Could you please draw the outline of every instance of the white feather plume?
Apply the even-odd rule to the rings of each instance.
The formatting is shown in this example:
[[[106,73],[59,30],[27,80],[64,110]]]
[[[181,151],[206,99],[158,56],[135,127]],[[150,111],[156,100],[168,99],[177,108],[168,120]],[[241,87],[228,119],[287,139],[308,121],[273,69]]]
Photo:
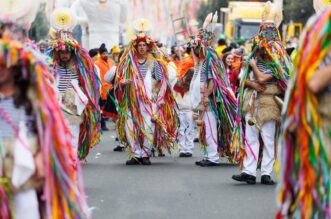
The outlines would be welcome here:
[[[274,0],[274,4],[272,10],[272,15],[274,23],[277,27],[279,27],[283,19],[283,15],[282,10],[283,12],[282,4],[281,0]]]
[[[265,5],[262,13],[262,21],[263,23],[267,21],[269,16],[270,16],[270,13],[272,8],[272,4],[269,0]]]
[[[204,22],[203,25],[203,29],[206,29],[211,22],[212,22],[213,18],[213,14],[211,13],[209,13],[207,17],[206,17]]]
[[[212,23],[215,24],[217,23],[218,17],[218,13],[217,10],[213,16]]]
[[[143,35],[147,33],[149,31],[150,31],[151,26],[150,21],[144,18],[140,18],[142,19],[136,19],[138,20],[134,21],[133,27],[135,31],[138,35]]]

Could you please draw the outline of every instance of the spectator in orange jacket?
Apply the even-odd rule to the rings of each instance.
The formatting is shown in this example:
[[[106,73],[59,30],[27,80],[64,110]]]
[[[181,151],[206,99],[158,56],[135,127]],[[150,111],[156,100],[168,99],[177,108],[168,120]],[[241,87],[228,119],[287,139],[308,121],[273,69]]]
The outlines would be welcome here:
[[[100,79],[102,86],[100,92],[101,97],[100,100],[100,105],[102,112],[102,114],[101,127],[103,131],[107,131],[109,130],[106,125],[106,118],[110,116],[107,116],[107,110],[109,107],[112,100],[108,97],[107,92],[111,89],[111,85],[106,82],[105,82],[104,78],[106,74],[114,64],[114,63],[108,56],[108,51],[104,43],[100,46],[99,51],[99,57],[95,63],[95,64],[100,70]]]

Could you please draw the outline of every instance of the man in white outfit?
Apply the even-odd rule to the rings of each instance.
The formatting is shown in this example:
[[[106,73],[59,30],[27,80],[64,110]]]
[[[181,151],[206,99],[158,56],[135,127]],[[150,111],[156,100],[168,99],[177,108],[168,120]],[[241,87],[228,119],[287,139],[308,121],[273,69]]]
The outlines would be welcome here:
[[[195,107],[195,111],[199,112],[198,117],[196,114],[192,117],[197,120],[197,126],[203,126],[200,130],[200,135],[199,137],[200,145],[204,145],[204,157],[201,161],[197,161],[196,165],[204,167],[207,166],[219,166],[218,142],[217,131],[218,130],[217,125],[216,115],[209,105],[213,95],[214,83],[212,79],[213,73],[207,67],[207,61],[206,57],[202,54],[200,46],[194,48],[194,52],[197,58],[194,75],[189,89],[193,92],[198,92],[200,93],[199,97],[200,101],[199,105]],[[192,102],[194,102],[194,96],[191,97]],[[204,130],[204,133],[201,133],[201,130]]]
[[[130,146],[130,151],[132,155],[132,158],[126,162],[126,165],[135,165],[140,164],[147,165],[151,164],[149,157],[151,156],[151,151],[153,144],[155,128],[155,123],[152,122],[152,118],[156,108],[156,99],[153,95],[153,87],[163,79],[161,65],[150,54],[150,48],[152,43],[149,37],[146,36],[137,38],[134,43],[135,52],[133,54],[136,58],[135,69],[130,68],[131,79],[126,79],[119,81],[120,88],[115,95],[120,105],[124,103],[121,96],[121,90],[124,90],[125,97],[124,101],[137,101],[132,95],[126,95],[125,93],[130,90],[136,94],[144,95],[143,97],[139,96],[136,98],[143,98],[137,102],[137,105],[122,105],[122,107],[128,107],[127,111],[128,117],[123,120],[120,114],[119,124],[125,123],[119,129],[120,138]],[[125,138],[121,137],[121,130],[124,125]],[[128,56],[124,58],[123,62],[127,61],[132,57]],[[122,62],[118,65],[122,66]],[[137,82],[137,85],[132,84]],[[139,129],[143,127],[144,130]],[[132,120],[135,119],[136,123]]]
[[[255,39],[249,62],[249,68],[248,75],[242,83],[245,87],[243,102],[243,116],[245,120],[245,156],[243,162],[243,169],[241,174],[232,176],[232,179],[250,184],[255,184],[260,147],[260,135],[263,142],[261,170],[261,183],[268,185],[275,184],[271,177],[275,160],[275,149],[276,125],[281,122],[281,110],[277,102],[275,97],[284,95],[287,84],[288,76],[292,65],[278,34],[277,28],[273,24],[263,23],[260,28],[260,33]]]

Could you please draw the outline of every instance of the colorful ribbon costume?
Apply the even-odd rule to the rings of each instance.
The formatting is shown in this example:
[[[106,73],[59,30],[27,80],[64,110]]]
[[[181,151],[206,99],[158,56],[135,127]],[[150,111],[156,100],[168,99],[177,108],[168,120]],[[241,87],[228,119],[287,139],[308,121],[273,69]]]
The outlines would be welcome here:
[[[235,96],[232,90],[228,77],[224,72],[224,67],[221,59],[213,48],[209,45],[211,40],[213,39],[213,33],[203,28],[190,42],[191,46],[199,49],[199,53],[202,53],[205,58],[206,67],[205,74],[206,81],[204,86],[207,87],[212,80],[214,84],[213,93],[209,98],[209,106],[210,108],[216,116],[218,121],[218,130],[211,130],[218,133],[218,139],[213,140],[218,142],[220,154],[223,156],[227,156],[230,162],[235,162],[234,155],[230,148],[233,129],[236,123],[235,118],[237,107]],[[205,126],[203,123],[200,130],[200,144],[206,153],[207,151],[207,143],[205,137]],[[199,92],[200,92],[200,88],[193,88]]]
[[[41,206],[44,210],[45,218],[59,219],[72,218],[88,218],[88,212],[85,193],[84,195],[80,165],[74,163],[75,158],[70,141],[71,136],[60,108],[51,84],[53,79],[49,64],[45,56],[29,47],[25,46],[21,41],[11,39],[14,35],[5,32],[0,40],[0,62],[8,67],[19,67],[20,76],[29,86],[27,95],[32,104],[32,111],[35,117],[37,131],[38,143],[41,151],[45,176],[43,190],[43,200],[45,204]],[[1,162],[0,183],[0,218],[15,218],[11,201],[14,195],[8,185],[8,179],[2,178],[4,175],[3,165]],[[11,127],[11,118],[7,118],[6,113],[0,107],[1,117],[9,123],[8,128],[18,129],[16,127]],[[7,28],[16,28],[16,25],[7,22],[4,26]],[[1,141],[0,144],[1,153],[3,153],[3,146]],[[21,140],[16,131],[16,139]],[[28,146],[23,140],[21,144]]]
[[[248,63],[249,63],[252,58],[258,58],[258,52],[262,47],[266,52],[268,57],[268,61],[262,58],[258,59],[271,70],[272,74],[277,82],[277,84],[280,89],[281,93],[284,93],[287,87],[287,82],[289,79],[289,74],[292,68],[291,58],[287,54],[285,48],[281,42],[279,33],[277,29],[274,24],[262,23],[260,27],[259,34],[253,40],[253,44],[252,51],[247,60],[245,69],[240,86],[238,100],[237,125],[234,131],[231,150],[234,154],[236,160],[242,163],[243,159],[246,155],[248,151],[245,151],[245,121],[244,123],[245,114],[243,109],[244,107],[244,98],[245,84],[250,73],[251,69]],[[256,125],[261,126],[253,114],[252,122]],[[258,155],[252,154],[257,159]],[[247,148],[250,148],[249,144]],[[253,153],[252,151],[248,153]],[[260,120],[263,122],[263,119]],[[254,102],[253,105],[254,108]]]
[[[60,63],[59,56],[59,51],[66,51],[73,52],[74,56],[74,60],[75,68],[79,78],[79,85],[82,90],[86,96],[88,100],[88,102],[82,114],[83,118],[83,122],[81,123],[80,128],[78,148],[78,158],[81,160],[85,159],[88,154],[90,149],[100,141],[101,134],[100,127],[100,111],[98,103],[100,95],[99,93],[100,85],[96,70],[92,61],[87,51],[79,45],[79,43],[72,37],[70,33],[61,31],[57,33],[58,38],[50,42],[49,47],[46,52],[54,61],[54,68],[57,69]]]
[[[330,122],[330,99],[327,101],[320,99],[325,95],[330,97],[330,91],[316,95],[312,93],[308,87],[308,83],[310,79],[322,64],[328,53],[330,57],[331,45],[331,8],[314,16],[309,20],[303,33],[297,55],[295,59],[295,66],[294,77],[290,84],[287,92],[283,110],[283,121],[281,129],[280,142],[281,152],[280,181],[277,189],[278,194],[279,211],[276,218],[331,218],[330,203],[330,155],[326,153],[330,150],[331,129]],[[328,114],[325,118],[324,113]]]
[[[129,128],[130,136],[134,142],[142,147],[142,148],[149,155],[152,149],[145,144],[143,139],[147,138],[149,142],[158,148],[165,148],[171,155],[175,148],[175,142],[177,134],[178,124],[178,117],[176,113],[176,104],[171,92],[170,86],[168,83],[168,74],[166,64],[162,59],[155,43],[147,36],[137,36],[137,38],[130,42],[128,48],[124,53],[116,70],[115,87],[115,96],[119,105],[117,128],[120,140],[126,145],[130,145],[126,134],[125,127]],[[148,65],[157,63],[161,68],[161,73],[162,77],[157,89],[154,82],[151,91],[143,80],[143,76],[139,70],[136,47],[139,41],[145,41],[149,49],[149,54],[147,58]],[[155,130],[150,130],[151,128],[141,112],[142,108],[154,120],[155,126]],[[131,80],[130,84],[123,86],[120,84],[124,79]],[[132,119],[133,125],[128,127],[128,119]],[[148,132],[152,132],[154,136],[151,138]],[[153,106],[156,105],[156,111]]]

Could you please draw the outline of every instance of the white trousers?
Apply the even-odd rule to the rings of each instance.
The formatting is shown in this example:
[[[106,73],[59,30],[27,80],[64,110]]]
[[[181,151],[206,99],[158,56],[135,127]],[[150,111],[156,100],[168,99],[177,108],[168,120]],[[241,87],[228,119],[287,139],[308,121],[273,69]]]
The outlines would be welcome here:
[[[19,192],[15,194],[13,198],[14,208],[14,215],[16,219],[38,219],[40,218],[39,211],[39,206],[36,192],[34,189],[30,189],[30,190]]]
[[[151,120],[151,116],[144,107],[145,106],[140,106],[140,111],[142,115],[144,121],[145,127],[144,127],[146,131],[147,137],[144,137],[143,142],[143,148],[137,140],[137,136],[134,135],[136,134],[132,132],[134,123],[131,118],[128,117],[127,122],[125,128],[126,136],[131,149],[134,154],[135,157],[140,158],[145,157],[149,157],[150,155],[150,150],[152,149],[153,141],[154,137],[155,125]],[[153,104],[153,111],[155,107]]]
[[[80,125],[76,125],[70,124],[69,127],[70,130],[72,135],[73,135],[73,139],[72,137],[71,141],[75,154],[77,154],[79,139],[80,129]]]
[[[203,119],[206,129],[206,134],[207,148],[207,152],[205,155],[205,159],[206,159],[212,162],[217,163],[219,162],[218,146],[217,141],[217,123],[216,118],[213,112],[209,111],[208,111],[204,113]]]
[[[179,111],[178,115],[180,122],[179,132],[177,140],[178,140],[179,150],[180,153],[189,153],[193,154],[194,144],[194,136],[195,138],[194,128],[193,111],[189,110],[184,110],[186,111]]]
[[[243,165],[244,167],[243,172],[251,175],[256,176],[256,172],[260,146],[259,137],[260,131],[254,126],[250,126],[247,121],[251,117],[249,113],[245,115],[246,125],[246,131],[245,135],[247,142],[245,148],[247,155],[244,159]],[[271,175],[274,166],[275,158],[275,141],[276,121],[268,121],[262,125],[261,130],[262,130],[261,135],[264,144],[263,153],[263,157],[261,167],[261,175]],[[247,144],[249,144],[254,154],[252,154]],[[254,157],[255,154],[255,159]]]

